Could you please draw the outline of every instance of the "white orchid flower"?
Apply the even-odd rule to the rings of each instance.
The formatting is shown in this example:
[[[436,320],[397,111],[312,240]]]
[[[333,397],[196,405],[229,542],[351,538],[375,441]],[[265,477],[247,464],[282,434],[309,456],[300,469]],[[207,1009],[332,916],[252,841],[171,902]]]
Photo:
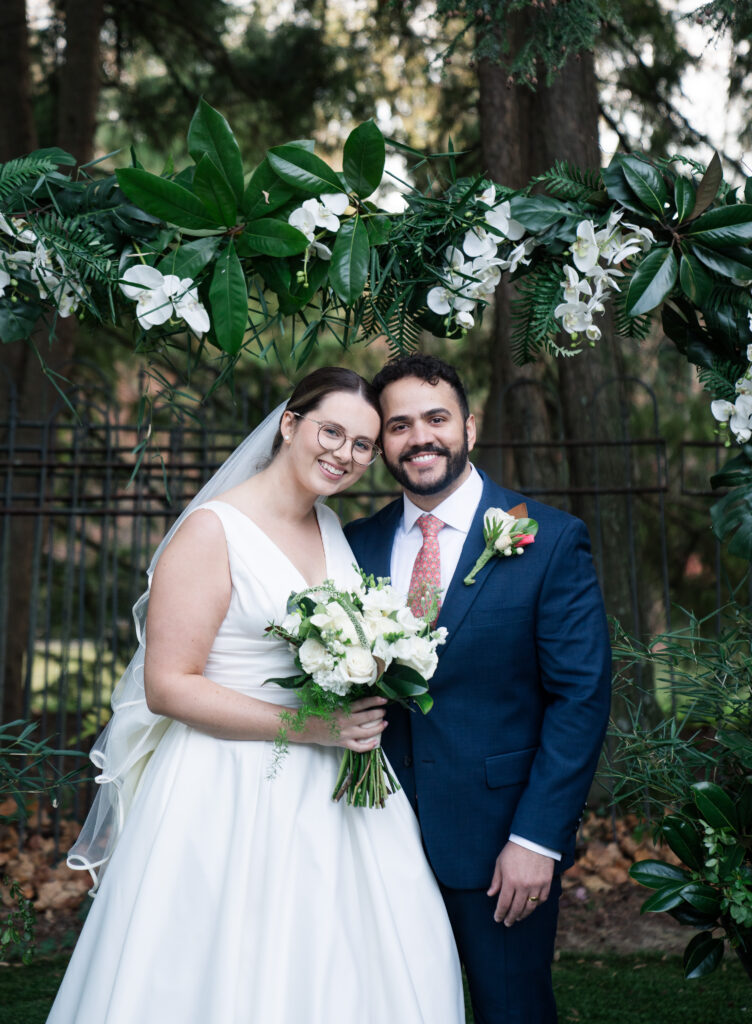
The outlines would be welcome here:
[[[624,272],[612,267],[605,268],[599,265],[593,269],[590,275],[591,280],[595,283],[595,295],[603,295],[607,290],[613,289],[621,291],[615,279],[624,276]]]
[[[465,234],[463,241],[462,248],[465,254],[472,258],[484,256],[496,256],[498,246],[498,242],[496,238],[488,233],[482,226],[477,225]]]
[[[300,231],[311,243],[314,239],[316,223],[314,214],[304,206],[292,210],[288,217],[288,223]]]
[[[586,278],[580,279],[575,269],[571,266],[565,265],[564,267],[565,279],[562,283],[565,302],[574,303],[580,301],[580,295],[593,296],[592,287]]]
[[[652,231],[648,228],[625,222],[622,227],[629,229],[632,233],[632,240],[637,241],[643,251],[649,249],[655,242],[655,237]]]
[[[600,340],[602,333],[599,327],[593,324],[590,325],[585,328],[585,334],[589,341],[593,341],[594,342]]]
[[[447,315],[451,310],[451,300],[453,297],[451,291],[444,285],[440,285],[429,290],[426,301],[429,308],[438,315]]]
[[[197,292],[190,278],[180,278],[175,275],[164,275],[156,268],[141,264],[136,264],[125,271],[119,284],[126,297],[137,301],[136,312],[138,321],[145,330],[165,322],[173,315],[184,320],[199,337],[209,329],[210,321],[207,311],[199,300]]]
[[[332,250],[322,242],[314,240],[309,247],[314,253],[322,259],[329,261],[332,256]]]
[[[496,192],[495,185],[492,183],[481,193],[476,197],[475,201],[492,207],[496,201]]]
[[[711,412],[716,420],[723,423],[728,422],[731,431],[739,442],[746,443],[752,436],[752,396],[741,394],[733,404],[725,400],[716,400],[711,403]]]
[[[521,239],[527,229],[519,222],[513,219],[511,215],[511,207],[509,201],[503,201],[487,213],[485,220],[487,224],[494,228],[502,235],[509,240],[514,241]]]
[[[513,274],[520,264],[527,265],[531,262],[526,258],[532,251],[535,244],[530,238],[517,246],[511,251],[506,259],[502,259],[500,263],[502,270],[507,270]]]
[[[21,242],[28,245],[34,244],[37,240],[37,235],[24,219],[20,217],[12,217],[10,224],[5,217],[0,214],[0,230]]]
[[[752,374],[749,369],[747,373],[744,377],[737,380],[735,384],[735,390],[737,394],[752,395]]]
[[[594,225],[592,221],[584,220],[577,226],[577,237],[571,248],[574,263],[578,270],[586,274],[590,273],[597,264],[600,254],[600,250],[595,237]]]
[[[467,264],[465,258],[465,254],[459,249],[453,246],[448,246],[445,252],[445,258],[448,268],[452,271],[462,273],[466,272],[466,268]]]
[[[554,315],[561,320],[563,329],[568,333],[573,336],[587,330],[592,323],[592,315],[585,302],[566,302],[560,304],[555,308]]]
[[[473,327],[475,322],[472,314],[468,311],[462,310],[458,310],[455,315],[455,319],[458,325],[464,329],[469,329]]]
[[[752,363],[752,344],[748,344],[747,349],[746,355],[748,362]],[[752,321],[752,312],[748,313],[748,318]],[[752,323],[751,328],[752,330]]]
[[[470,270],[471,275],[477,283],[476,288],[476,293],[493,293],[501,278],[501,260],[497,258],[489,259],[485,257],[480,257],[473,261]]]
[[[11,281],[11,275],[7,271],[0,269],[0,297],[2,297],[6,289],[9,285]]]

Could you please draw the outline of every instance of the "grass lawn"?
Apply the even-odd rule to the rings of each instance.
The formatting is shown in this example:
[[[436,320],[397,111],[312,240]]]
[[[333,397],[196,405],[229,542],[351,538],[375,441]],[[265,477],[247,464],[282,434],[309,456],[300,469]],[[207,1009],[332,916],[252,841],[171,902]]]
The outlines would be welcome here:
[[[687,982],[683,980],[679,957],[663,958],[656,954],[622,956],[613,954],[599,956],[564,953],[554,967],[554,980],[559,1008],[560,1024],[748,1024],[752,1018],[752,985],[735,958],[729,957],[715,974],[701,981]],[[44,1024],[68,956],[39,961],[28,967],[0,967],[0,1024]]]

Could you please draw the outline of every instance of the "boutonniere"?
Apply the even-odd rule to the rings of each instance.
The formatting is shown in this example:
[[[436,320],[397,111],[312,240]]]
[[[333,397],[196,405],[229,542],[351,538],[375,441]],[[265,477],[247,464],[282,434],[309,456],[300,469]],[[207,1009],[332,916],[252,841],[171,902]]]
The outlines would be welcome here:
[[[475,584],[475,576],[493,556],[522,555],[525,547],[533,543],[538,530],[538,522],[526,516],[526,505],[520,505],[507,512],[499,508],[488,508],[484,514],[484,533],[485,547],[471,571],[464,579],[465,586]],[[517,516],[518,511],[523,514]]]

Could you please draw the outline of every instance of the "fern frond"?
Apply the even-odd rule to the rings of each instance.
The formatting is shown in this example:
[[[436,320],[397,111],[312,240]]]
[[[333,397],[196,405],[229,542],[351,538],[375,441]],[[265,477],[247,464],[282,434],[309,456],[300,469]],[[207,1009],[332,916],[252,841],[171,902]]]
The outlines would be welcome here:
[[[49,213],[33,219],[32,225],[38,237],[48,251],[54,252],[64,266],[67,273],[84,283],[92,279],[104,284],[111,283],[117,278],[114,247],[105,240],[97,229],[78,216],[61,219]]]
[[[48,157],[42,157],[32,154],[30,155],[12,160],[0,165],[0,200],[5,200],[24,186],[36,182],[41,176],[52,173],[58,170],[57,164]]]
[[[562,271],[557,265],[542,264],[517,282],[517,296],[511,304],[514,328],[512,336],[513,357],[518,364],[534,361],[536,355],[560,330],[560,325],[554,315],[554,309],[562,299]]]
[[[651,330],[652,320],[650,313],[635,317],[629,316],[626,311],[626,287],[620,292],[614,292],[612,305],[615,331],[620,337],[631,338],[641,341],[647,337]]]
[[[588,202],[594,194],[603,190],[603,182],[599,171],[579,168],[564,161],[557,161],[551,169],[533,179],[531,183],[538,183],[543,184],[551,195],[560,199]]]
[[[712,394],[714,398],[723,399],[734,402],[737,396],[734,384],[745,372],[746,366],[741,363],[718,360],[714,360],[711,368],[703,367],[697,367],[698,379],[702,385],[704,390]]]

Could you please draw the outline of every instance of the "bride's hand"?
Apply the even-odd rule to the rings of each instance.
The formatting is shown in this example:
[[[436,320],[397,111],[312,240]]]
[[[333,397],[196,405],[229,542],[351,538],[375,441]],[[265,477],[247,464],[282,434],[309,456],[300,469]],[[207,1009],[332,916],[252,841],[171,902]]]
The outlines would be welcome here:
[[[335,714],[333,723],[319,719],[309,719],[303,732],[300,736],[304,741],[347,748],[357,752],[366,752],[379,746],[381,734],[387,726],[385,718],[386,698],[373,696],[360,699],[352,703],[350,713],[339,712]]]

